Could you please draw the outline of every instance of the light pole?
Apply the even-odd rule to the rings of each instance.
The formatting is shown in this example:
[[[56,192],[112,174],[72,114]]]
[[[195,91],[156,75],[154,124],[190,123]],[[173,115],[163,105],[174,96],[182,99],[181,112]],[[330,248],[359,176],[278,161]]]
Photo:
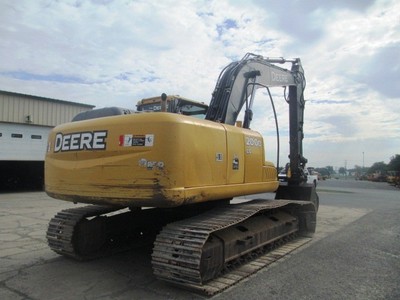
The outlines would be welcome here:
[[[362,171],[364,174],[364,152],[362,152],[363,156],[363,167]]]

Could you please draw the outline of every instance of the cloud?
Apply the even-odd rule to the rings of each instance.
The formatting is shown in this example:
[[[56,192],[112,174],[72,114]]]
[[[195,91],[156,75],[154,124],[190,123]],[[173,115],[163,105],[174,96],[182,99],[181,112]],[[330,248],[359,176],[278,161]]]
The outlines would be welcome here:
[[[330,115],[332,116],[328,116],[320,118],[319,119],[320,121],[326,124],[331,128],[333,132],[344,137],[348,137],[355,136],[360,133],[355,122],[355,118],[354,116],[342,115]]]
[[[362,68],[359,74],[356,76],[357,80],[382,94],[383,95],[392,98],[400,98],[400,41],[394,44],[378,50],[371,56],[369,60]]]
[[[305,156],[317,164],[343,164],[343,158],[337,159],[339,151],[345,153],[369,151],[371,162],[388,159],[400,149],[399,113],[400,109],[399,55],[400,35],[400,2],[387,0],[286,1],[284,5],[278,1],[201,0],[197,1],[99,1],[27,1],[0,3],[2,22],[0,29],[0,89],[91,104],[101,107],[112,105],[133,108],[138,100],[163,93],[176,94],[208,103],[220,72],[229,62],[242,58],[247,51],[270,57],[301,57],[307,79],[305,122]],[[275,127],[270,103],[266,93],[259,90],[255,103],[253,127],[263,133],[267,142],[267,157],[274,157]],[[288,109],[280,88],[272,89],[282,135],[282,152],[286,154],[288,146]]]
[[[223,36],[224,32],[228,31],[231,29],[237,29],[239,28],[236,21],[231,19],[225,19],[222,24],[218,24],[216,29],[219,37]]]
[[[285,33],[291,36],[292,42],[288,47],[295,47],[296,45],[309,46],[313,45],[323,38],[326,34],[324,25],[328,22],[332,21],[332,15],[335,11],[346,10],[353,10],[357,12],[363,12],[371,6],[374,2],[373,0],[363,1],[351,1],[345,0],[321,2],[316,0],[310,1],[302,1],[290,0],[283,3],[271,0],[266,1],[258,0],[254,1],[268,16],[265,20],[265,24]]]
[[[22,71],[13,71],[9,72],[4,72],[0,73],[0,75],[20,80],[29,81],[49,81],[65,83],[81,83],[81,84],[85,83],[83,80],[77,77],[70,76],[66,76],[62,74],[49,74],[47,75],[35,74]]]

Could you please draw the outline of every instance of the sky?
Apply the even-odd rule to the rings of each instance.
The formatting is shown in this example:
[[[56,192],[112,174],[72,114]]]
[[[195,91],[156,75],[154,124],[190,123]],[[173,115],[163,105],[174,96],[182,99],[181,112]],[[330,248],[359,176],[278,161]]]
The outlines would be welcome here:
[[[309,161],[309,166],[320,167],[328,166],[352,168],[356,165],[366,167],[381,161],[388,163],[391,157],[400,153],[400,0],[339,0],[333,1],[301,0],[182,0],[161,0],[157,1],[135,0],[78,0],[74,1],[54,0],[0,0],[0,90],[46,97],[94,105],[99,107],[115,106],[134,109],[138,100],[166,93],[208,103],[220,72],[229,63],[240,59],[248,52],[268,57],[301,58],[307,83],[305,92],[304,155]],[[265,90],[259,90],[255,99],[252,129],[259,131],[265,138],[267,159],[276,163],[276,142],[275,125],[270,102]],[[273,88],[272,92],[278,115],[281,145],[280,164],[286,163],[288,152],[288,108],[283,96],[283,88]]]

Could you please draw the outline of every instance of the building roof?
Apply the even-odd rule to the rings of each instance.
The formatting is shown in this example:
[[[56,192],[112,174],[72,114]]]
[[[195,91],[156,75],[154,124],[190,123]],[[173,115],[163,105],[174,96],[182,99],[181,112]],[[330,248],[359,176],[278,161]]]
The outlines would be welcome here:
[[[68,104],[73,105],[90,108],[94,108],[96,106],[92,105],[75,102],[50,98],[39,96],[25,94],[13,92],[8,91],[0,90],[0,94],[5,95],[22,97],[23,98],[27,98],[34,99],[42,101],[53,102]]]

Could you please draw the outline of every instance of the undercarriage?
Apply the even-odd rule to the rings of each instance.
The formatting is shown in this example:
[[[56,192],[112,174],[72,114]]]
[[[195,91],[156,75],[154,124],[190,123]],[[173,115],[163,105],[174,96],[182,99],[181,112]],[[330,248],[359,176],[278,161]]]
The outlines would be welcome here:
[[[234,284],[307,242],[315,230],[316,220],[316,209],[314,204],[309,201],[275,200],[256,199],[246,203],[234,204],[207,205],[194,206],[181,209],[142,209],[132,210],[126,209],[121,211],[114,207],[92,205],[61,211],[50,221],[47,236],[49,247],[59,254],[79,260],[88,260],[110,255],[114,253],[153,243],[152,264],[155,276],[160,279],[179,286],[209,295],[213,295]]]

